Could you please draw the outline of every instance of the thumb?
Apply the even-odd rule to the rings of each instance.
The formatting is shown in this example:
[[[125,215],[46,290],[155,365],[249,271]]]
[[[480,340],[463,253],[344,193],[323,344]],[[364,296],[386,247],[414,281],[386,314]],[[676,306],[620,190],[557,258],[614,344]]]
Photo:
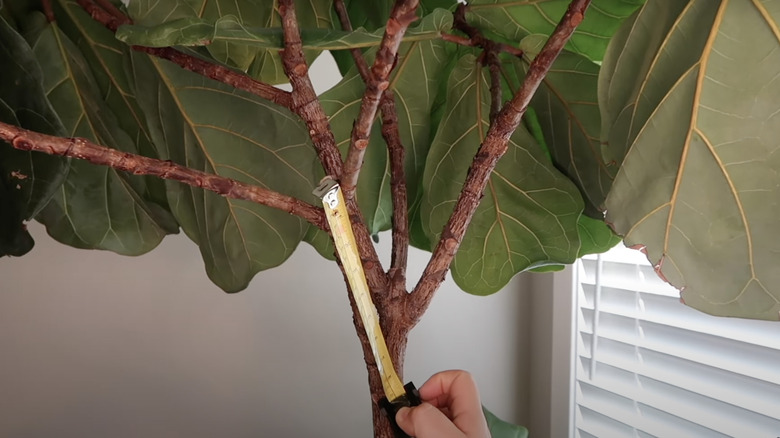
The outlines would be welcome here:
[[[429,403],[424,402],[420,405],[412,408],[405,407],[400,409],[396,415],[396,421],[399,426],[407,435],[419,438],[450,437],[465,437],[462,431],[460,431],[445,414]]]

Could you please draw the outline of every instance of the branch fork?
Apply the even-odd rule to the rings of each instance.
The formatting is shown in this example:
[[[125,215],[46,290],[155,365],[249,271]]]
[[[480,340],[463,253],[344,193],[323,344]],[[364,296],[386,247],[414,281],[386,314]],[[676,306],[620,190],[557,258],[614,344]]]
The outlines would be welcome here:
[[[470,167],[459,198],[417,285],[409,294],[405,288],[409,238],[404,163],[404,148],[401,143],[394,97],[388,78],[394,66],[401,40],[409,25],[417,19],[418,0],[397,0],[388,19],[386,30],[372,66],[368,67],[359,49],[353,49],[352,54],[366,86],[359,114],[354,125],[346,158],[342,160],[327,118],[312,86],[304,56],[293,0],[279,0],[279,12],[282,18],[284,45],[281,58],[293,90],[287,92],[222,66],[210,63],[170,48],[151,48],[134,46],[133,49],[174,62],[184,68],[251,93],[285,107],[297,114],[305,123],[326,173],[340,180],[352,221],[359,252],[395,365],[400,375],[408,333],[427,309],[435,292],[444,280],[495,166],[507,149],[508,140],[519,124],[534,93],[584,15],[591,0],[574,0],[543,48],[531,64],[523,84],[510,101],[502,106],[498,54],[503,51],[518,56],[523,53],[517,48],[488,40],[465,21],[465,5],[460,5],[455,14],[455,28],[466,34],[467,38],[452,34],[441,35],[443,40],[462,45],[483,47],[483,61],[491,72],[491,124]],[[82,139],[63,139],[29,131],[0,122],[0,138],[16,148],[78,158],[131,173],[153,175],[210,190],[227,197],[246,200],[279,209],[300,217],[323,230],[328,229],[323,210],[297,199],[253,185],[188,168],[174,163],[122,152],[101,146]],[[393,245],[390,269],[386,274],[381,265],[354,195],[372,125],[378,110],[381,111],[382,133],[390,155],[393,210]],[[113,31],[131,20],[105,0],[76,0],[92,17]],[[381,383],[359,318],[354,317],[369,373],[369,381],[375,400],[381,389]],[[352,29],[342,0],[334,0],[334,6],[346,30]],[[387,421],[374,409],[375,424],[385,426]],[[391,436],[389,427],[379,427],[377,436]],[[358,312],[350,295],[354,316]]]

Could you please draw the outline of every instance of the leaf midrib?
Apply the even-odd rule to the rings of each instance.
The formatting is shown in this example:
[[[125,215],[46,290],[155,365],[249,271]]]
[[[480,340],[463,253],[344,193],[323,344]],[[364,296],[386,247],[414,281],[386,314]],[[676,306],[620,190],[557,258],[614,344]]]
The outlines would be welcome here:
[[[169,95],[176,105],[182,118],[186,121],[194,137],[197,141],[200,149],[204,156],[216,175],[218,175],[217,168],[212,158],[204,146],[204,142],[197,130],[193,128],[196,124],[190,119],[186,111],[184,111],[183,105],[175,92],[176,88],[169,80],[166,74],[160,69],[160,59],[149,57],[157,72],[157,76],[166,87]],[[230,215],[235,224],[241,238],[243,248],[248,261],[251,263],[252,259],[248,251],[247,239],[244,234],[244,231],[236,217],[233,205],[230,198],[222,198],[227,205]],[[208,244],[213,256],[214,252],[211,246],[211,239],[207,237]],[[205,204],[206,190],[202,190],[204,197],[204,206]],[[228,263],[232,270],[232,264]],[[186,146],[182,149],[187,150]]]
[[[102,47],[113,50],[114,48],[101,44],[94,40],[89,32],[81,26],[80,21],[71,13],[70,8],[74,6],[72,0],[64,8],[70,17],[71,20],[86,38],[85,39],[88,43],[101,66],[106,73],[112,85],[118,92],[139,128],[147,140],[151,142],[149,133],[143,120],[135,110],[129,101],[128,96],[115,79],[114,75],[109,73],[110,71],[102,56],[101,57],[95,47]]]

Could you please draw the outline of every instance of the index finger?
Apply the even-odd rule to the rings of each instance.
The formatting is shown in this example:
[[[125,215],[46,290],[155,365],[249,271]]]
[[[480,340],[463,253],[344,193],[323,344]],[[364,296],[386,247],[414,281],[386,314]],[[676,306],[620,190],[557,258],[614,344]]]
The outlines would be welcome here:
[[[459,370],[451,370],[438,373],[434,375],[420,387],[419,391],[422,399],[442,410],[449,413],[450,418],[457,427],[469,436],[489,436],[484,434],[487,430],[477,386],[472,376],[468,372]]]

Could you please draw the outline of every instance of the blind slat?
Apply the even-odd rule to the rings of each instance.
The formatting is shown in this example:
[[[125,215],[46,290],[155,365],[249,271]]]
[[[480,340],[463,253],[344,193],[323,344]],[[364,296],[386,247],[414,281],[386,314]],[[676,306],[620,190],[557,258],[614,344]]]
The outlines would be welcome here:
[[[621,437],[692,437],[707,436],[780,437],[780,323],[711,317],[687,307],[679,302],[679,294],[656,276],[651,266],[635,251],[622,248],[608,252],[601,260],[584,259],[578,268],[575,380],[575,430],[578,436]],[[599,268],[598,283],[595,273]]]

